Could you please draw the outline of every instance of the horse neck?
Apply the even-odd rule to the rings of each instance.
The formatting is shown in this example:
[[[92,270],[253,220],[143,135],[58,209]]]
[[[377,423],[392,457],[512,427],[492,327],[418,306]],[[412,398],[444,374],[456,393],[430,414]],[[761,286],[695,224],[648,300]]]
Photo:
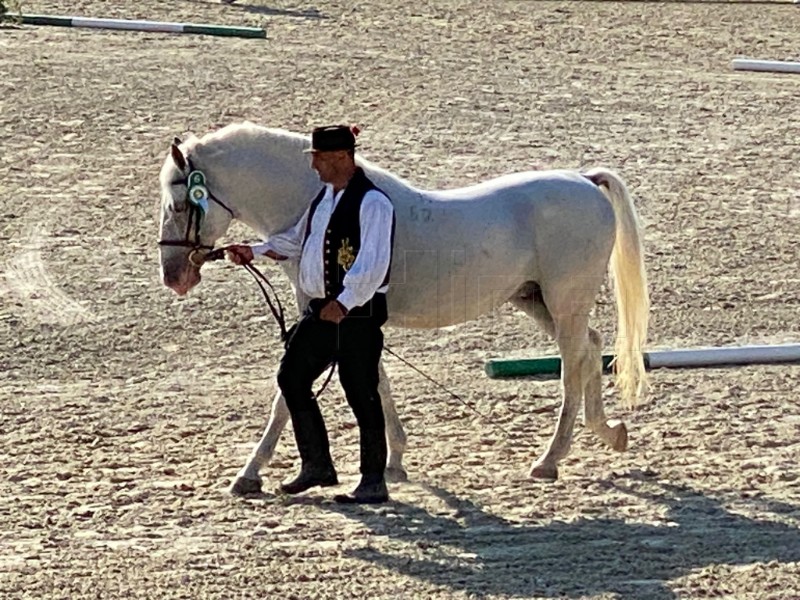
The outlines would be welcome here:
[[[239,219],[246,225],[263,236],[267,236],[286,229],[298,221],[322,185],[317,176],[307,165],[307,160],[301,158],[298,162],[281,165],[273,161],[267,168],[251,169],[251,177],[239,181],[237,185],[241,190],[237,199],[237,208]]]
[[[206,167],[210,187],[220,200],[232,209],[239,220],[262,236],[267,236],[286,229],[296,223],[322,185],[318,177],[311,168],[307,156],[302,153],[303,144],[292,138],[272,138],[263,135],[258,137],[247,137],[237,144],[235,140],[228,140],[216,147],[212,143],[197,148],[198,158]]]

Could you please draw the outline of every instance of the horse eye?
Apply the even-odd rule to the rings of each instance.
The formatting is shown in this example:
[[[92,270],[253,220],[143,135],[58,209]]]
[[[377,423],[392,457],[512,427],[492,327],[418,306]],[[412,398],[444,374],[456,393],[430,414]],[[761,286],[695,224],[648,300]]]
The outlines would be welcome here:
[[[188,206],[188,202],[184,200],[180,201],[172,202],[171,206],[174,213],[181,213],[186,212]]]
[[[179,185],[183,186],[183,182],[172,182],[171,198],[171,202],[169,202],[172,212],[177,213],[182,213],[186,211],[188,207],[188,202],[186,196],[187,193],[184,187],[180,189],[176,189]]]

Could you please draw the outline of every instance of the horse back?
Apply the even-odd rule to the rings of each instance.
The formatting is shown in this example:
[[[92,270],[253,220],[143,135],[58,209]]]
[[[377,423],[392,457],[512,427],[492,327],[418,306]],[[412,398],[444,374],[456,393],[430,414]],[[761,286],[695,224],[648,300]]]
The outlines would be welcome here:
[[[412,190],[394,198],[397,221],[392,282],[389,299],[391,310],[419,326],[440,326],[469,320],[494,308],[498,300],[504,301],[526,281],[550,280],[556,275],[565,276],[597,271],[599,264],[604,271],[614,242],[614,210],[597,186],[577,173],[568,171],[547,171],[514,174],[465,188],[432,192]]]

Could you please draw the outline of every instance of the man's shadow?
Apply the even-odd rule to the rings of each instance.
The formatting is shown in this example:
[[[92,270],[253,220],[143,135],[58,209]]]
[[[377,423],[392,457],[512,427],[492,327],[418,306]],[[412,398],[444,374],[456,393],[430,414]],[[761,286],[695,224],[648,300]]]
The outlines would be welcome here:
[[[407,547],[397,554],[372,547],[351,550],[347,555],[420,580],[476,596],[533,596],[572,598],[611,593],[625,599],[664,600],[678,598],[666,583],[693,570],[716,564],[740,565],[773,562],[786,563],[800,561],[800,528],[781,523],[747,517],[727,511],[720,502],[688,487],[653,483],[661,488],[655,492],[639,492],[614,484],[610,486],[666,508],[665,525],[628,522],[620,518],[581,518],[573,522],[553,522],[543,525],[528,525],[511,522],[483,511],[473,503],[434,486],[422,486],[445,503],[455,516],[436,515],[416,506],[395,502],[380,510],[324,503],[326,508],[363,523],[374,532]],[[776,502],[761,502],[758,510],[798,515],[798,506]]]

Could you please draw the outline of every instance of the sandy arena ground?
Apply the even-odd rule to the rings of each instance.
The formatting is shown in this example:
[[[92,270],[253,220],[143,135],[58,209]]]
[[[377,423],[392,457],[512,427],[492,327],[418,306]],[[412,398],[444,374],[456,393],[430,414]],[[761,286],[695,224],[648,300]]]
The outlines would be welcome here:
[[[158,173],[173,136],[208,131],[241,118],[298,131],[339,120],[361,123],[363,155],[425,188],[454,187],[533,167],[612,167],[627,179],[643,221],[652,299],[651,349],[800,341],[800,171],[799,76],[732,72],[734,56],[797,60],[800,49],[800,8],[791,5],[571,2],[348,1],[219,3],[208,1],[29,1],[24,12],[265,26],[270,38],[258,40],[36,27],[0,28],[0,598],[404,598],[800,599],[800,453],[799,366],[652,372],[649,402],[633,413],[619,408],[611,381],[605,391],[609,415],[626,419],[632,439],[628,453],[614,454],[580,426],[557,483],[532,482],[526,473],[553,431],[560,390],[558,381],[490,380],[482,373],[485,359],[553,353],[554,347],[530,321],[507,305],[479,320],[443,331],[387,330],[387,344],[463,397],[470,409],[389,356],[386,361],[409,437],[406,463],[411,481],[390,486],[393,503],[375,508],[335,506],[330,489],[291,499],[273,494],[276,483],[294,474],[298,462],[290,431],[285,431],[259,497],[238,500],[225,492],[266,423],[280,349],[277,332],[247,274],[230,265],[209,265],[199,289],[180,299],[160,284],[158,270]],[[344,490],[357,480],[357,428],[337,384],[322,401]],[[611,341],[616,321],[612,296],[604,290],[593,321]],[[268,267],[285,299],[290,288],[278,268]],[[233,228],[227,241],[253,238],[244,228]]]

